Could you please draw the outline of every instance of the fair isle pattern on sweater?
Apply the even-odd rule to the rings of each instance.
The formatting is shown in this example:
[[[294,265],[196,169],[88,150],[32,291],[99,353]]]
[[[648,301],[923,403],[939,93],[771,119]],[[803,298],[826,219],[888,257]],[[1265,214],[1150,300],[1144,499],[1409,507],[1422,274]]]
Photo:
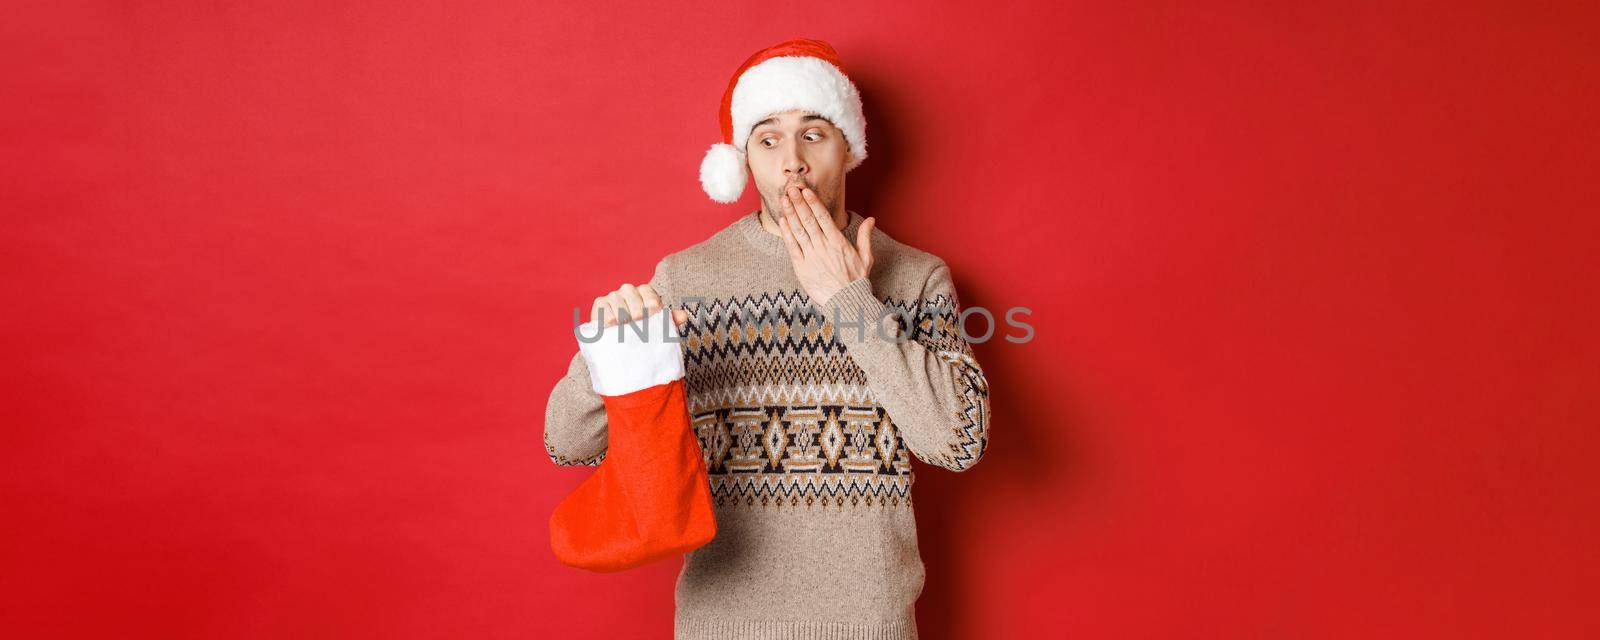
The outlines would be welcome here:
[[[925,583],[912,495],[918,462],[957,472],[973,468],[989,445],[989,386],[958,325],[960,306],[948,266],[936,256],[901,243],[877,228],[872,231],[874,264],[870,274],[844,285],[818,310],[803,291],[783,243],[750,212],[701,242],[660,259],[650,280],[667,306],[691,312],[682,334],[687,407],[711,485],[718,533],[709,543],[686,554],[674,590],[676,640],[823,638],[831,640],[903,640],[917,638],[914,605]],[[575,355],[547,402],[544,444],[551,461],[561,466],[598,465],[605,459],[608,427],[603,403],[592,391],[583,359]],[[853,242],[864,218],[851,210],[842,235]]]
[[[912,459],[889,414],[875,402],[863,372],[850,358],[833,325],[827,323],[804,293],[797,290],[719,299],[688,307],[692,315],[683,332],[691,411],[717,503],[767,507],[882,507],[911,502]],[[986,446],[987,385],[967,343],[956,334],[955,302],[944,295],[920,302],[887,300],[895,325],[890,336],[907,336],[962,369],[962,405],[951,448],[937,462],[957,471],[974,462]]]

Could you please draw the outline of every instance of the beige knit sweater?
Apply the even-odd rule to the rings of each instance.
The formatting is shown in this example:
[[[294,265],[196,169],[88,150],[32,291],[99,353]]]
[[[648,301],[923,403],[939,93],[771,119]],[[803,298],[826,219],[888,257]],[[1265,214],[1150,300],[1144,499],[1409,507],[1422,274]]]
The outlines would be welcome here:
[[[925,582],[911,498],[914,473],[911,458],[958,472],[977,464],[987,448],[989,407],[987,380],[955,324],[959,307],[949,270],[941,259],[872,230],[875,263],[869,276],[849,283],[824,305],[815,308],[800,286],[781,238],[764,229],[753,210],[707,239],[660,260],[650,281],[668,306],[692,312],[682,340],[689,410],[708,469],[718,526],[716,539],[687,555],[675,587],[677,639],[916,639],[914,605]],[[548,401],[544,439],[550,459],[558,465],[598,465],[606,453],[607,425],[603,401],[593,392],[584,360],[575,354],[566,374],[555,386]],[[863,217],[852,211],[843,235],[853,242]]]

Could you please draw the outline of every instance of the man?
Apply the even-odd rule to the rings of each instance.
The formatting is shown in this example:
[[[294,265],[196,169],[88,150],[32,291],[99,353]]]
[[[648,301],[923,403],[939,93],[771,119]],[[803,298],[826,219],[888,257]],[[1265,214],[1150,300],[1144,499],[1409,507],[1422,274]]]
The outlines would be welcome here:
[[[648,284],[625,284],[593,301],[590,317],[632,321],[668,308],[680,329],[688,408],[709,474],[718,531],[709,543],[688,553],[675,587],[676,638],[915,638],[914,604],[925,582],[911,501],[912,458],[958,472],[977,464],[987,448],[989,406],[987,381],[957,323],[959,308],[950,271],[940,258],[896,241],[845,205],[845,174],[867,157],[860,97],[829,44],[797,38],[757,52],[737,70],[721,102],[722,142],[711,147],[700,169],[701,184],[714,201],[735,202],[752,176],[762,204],[707,239],[661,260]],[[605,456],[608,422],[582,357],[575,356],[566,375],[551,392],[544,435],[548,453],[557,465],[597,465]],[[663,328],[645,326],[658,339]]]

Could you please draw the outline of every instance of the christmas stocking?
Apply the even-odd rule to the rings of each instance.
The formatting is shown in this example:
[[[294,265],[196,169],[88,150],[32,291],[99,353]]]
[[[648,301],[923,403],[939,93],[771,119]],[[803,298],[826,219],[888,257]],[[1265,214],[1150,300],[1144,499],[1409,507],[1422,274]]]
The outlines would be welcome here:
[[[551,547],[559,561],[570,566],[600,572],[616,572],[693,550],[711,541],[717,533],[706,467],[688,415],[679,334],[667,308],[641,321],[607,327],[593,340],[599,324],[593,321],[580,326],[579,346],[595,390],[603,400],[607,422],[608,449],[597,470],[559,503],[550,519]]]

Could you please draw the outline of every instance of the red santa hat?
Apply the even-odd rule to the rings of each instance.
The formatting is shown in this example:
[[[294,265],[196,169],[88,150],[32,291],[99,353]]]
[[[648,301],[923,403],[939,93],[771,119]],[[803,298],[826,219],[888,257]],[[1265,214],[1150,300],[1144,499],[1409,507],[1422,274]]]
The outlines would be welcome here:
[[[798,38],[785,41],[757,52],[744,62],[735,73],[723,96],[719,113],[722,141],[711,146],[704,156],[700,169],[700,184],[713,201],[730,204],[740,198],[747,181],[746,142],[755,123],[776,113],[797,109],[810,111],[829,119],[845,136],[852,156],[845,168],[848,173],[866,159],[865,122],[859,91],[845,73],[836,51],[825,41]]]

